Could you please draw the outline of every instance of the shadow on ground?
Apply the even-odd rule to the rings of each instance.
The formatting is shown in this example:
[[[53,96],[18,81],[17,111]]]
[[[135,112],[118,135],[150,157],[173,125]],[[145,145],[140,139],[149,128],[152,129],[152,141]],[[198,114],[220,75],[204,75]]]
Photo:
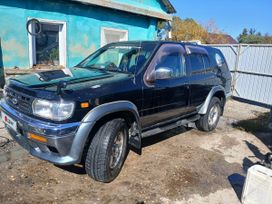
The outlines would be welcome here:
[[[166,140],[183,133],[187,132],[191,128],[179,127],[172,130],[170,130],[166,132],[155,135],[145,138],[142,139],[142,148],[144,148]],[[69,172],[72,173],[81,175],[86,173],[84,166],[84,165],[77,164],[75,165],[70,165],[66,166],[56,165],[55,166],[61,169]],[[130,150],[135,152],[136,153],[140,153],[140,152],[132,147],[130,147]]]
[[[251,119],[246,120],[242,120],[232,124],[234,128],[248,132],[254,135],[259,139],[271,150],[272,150],[272,132],[270,128],[269,130],[269,122],[270,112],[263,113],[259,113],[257,112],[255,113],[256,117]],[[246,173],[248,169],[252,166],[256,164],[256,159],[260,162],[265,159],[265,156],[256,145],[253,144],[248,141],[244,141],[247,146],[249,149],[253,154],[253,156],[244,157],[243,162],[243,169],[245,173]],[[236,194],[239,199],[241,200],[242,193],[243,187],[245,181],[245,177],[242,175],[235,173],[228,177],[228,179]],[[254,162],[252,158],[254,158]]]
[[[245,141],[246,144],[251,151],[254,155],[255,156],[244,157],[243,162],[243,168],[245,175],[246,173],[250,167],[256,164],[256,162],[253,162],[251,158],[258,158],[256,159],[260,162],[265,159],[265,155],[261,153],[260,149],[258,147],[251,143],[247,141]],[[239,200],[241,201],[241,198],[244,184],[245,180],[245,176],[242,175],[237,173],[234,173],[228,177],[229,182],[234,190]]]
[[[252,119],[238,121],[238,122],[233,124],[233,127],[244,131],[249,132],[253,134],[263,142],[268,148],[272,149],[272,130],[267,126],[269,126],[269,122],[270,112],[265,112],[267,113],[256,113],[256,117]]]
[[[246,173],[248,169],[249,168],[254,165],[257,163],[255,162],[254,162],[250,159],[253,158],[258,158],[256,159],[260,162],[265,159],[265,155],[261,153],[258,147],[251,143],[247,141],[245,141],[246,144],[251,151],[254,155],[254,156],[245,157],[243,160],[243,168]]]
[[[268,128],[269,122],[270,112],[267,112],[263,113],[255,113],[256,117],[251,119],[238,121],[237,123],[233,124],[233,127],[244,131],[249,132],[254,135],[259,139],[271,150],[272,150],[272,130]],[[253,157],[260,161],[264,159],[265,155],[261,153],[261,152],[258,147],[251,143],[247,141],[244,141],[248,147],[254,155],[254,156],[249,157],[245,157],[243,161],[243,168],[245,171],[253,165],[256,163],[249,159]]]
[[[166,132],[165,132],[148,137],[142,139],[142,147],[144,148],[155,144],[166,140],[176,136],[180,134],[182,134],[190,130],[190,129],[184,127],[180,127],[173,129]]]
[[[75,164],[77,165],[69,165],[67,166],[53,165],[61,169],[69,172],[72,173],[80,175],[86,174],[86,173],[85,169],[83,165],[79,165]]]
[[[235,173],[231,175],[228,178],[228,179],[236,194],[239,200],[241,201],[242,194],[244,182],[245,182],[245,177],[237,173]]]

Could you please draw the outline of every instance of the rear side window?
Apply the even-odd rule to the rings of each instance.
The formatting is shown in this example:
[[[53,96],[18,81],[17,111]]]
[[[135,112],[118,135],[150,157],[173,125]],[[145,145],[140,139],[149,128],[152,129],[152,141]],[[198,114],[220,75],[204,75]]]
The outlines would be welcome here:
[[[189,57],[188,56],[191,66],[191,71],[192,73],[196,73],[197,72],[205,69],[204,60],[203,62],[202,55],[200,54],[190,54]]]
[[[190,61],[191,68],[191,72],[192,74],[196,74],[205,72],[206,69],[210,68],[211,64],[210,66],[210,61],[208,56],[204,54],[191,54],[188,56],[188,60]]]
[[[205,68],[210,68],[211,67],[209,57],[206,55],[202,55],[204,62]]]
[[[204,65],[201,55],[197,54],[191,54],[189,57],[191,65],[191,68],[192,72],[195,71],[199,70],[204,69]]]

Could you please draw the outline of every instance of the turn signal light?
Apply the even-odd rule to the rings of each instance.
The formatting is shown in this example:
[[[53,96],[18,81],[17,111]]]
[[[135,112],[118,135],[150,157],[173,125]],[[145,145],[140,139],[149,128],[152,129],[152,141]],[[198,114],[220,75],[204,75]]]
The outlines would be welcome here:
[[[47,142],[47,139],[43,137],[32,133],[28,133],[28,138],[34,140],[45,143]]]
[[[89,107],[89,103],[88,102],[84,102],[82,103],[81,104],[81,108],[88,108]]]

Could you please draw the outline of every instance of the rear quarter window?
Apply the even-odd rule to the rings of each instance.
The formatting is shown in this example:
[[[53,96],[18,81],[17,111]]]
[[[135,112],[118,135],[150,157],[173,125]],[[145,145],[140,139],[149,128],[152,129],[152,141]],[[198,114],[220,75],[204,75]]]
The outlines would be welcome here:
[[[214,55],[217,66],[221,67],[223,65],[224,61],[223,57],[218,53],[215,53],[215,57]]]
[[[221,63],[226,63],[225,60],[224,56],[223,55],[220,50],[213,48],[209,47],[208,49],[210,60],[211,58],[211,66],[214,67],[220,67],[219,65],[223,64]]]
[[[229,72],[228,66],[223,54],[222,54],[220,50],[215,50],[214,55],[213,55],[216,66],[216,67],[220,68],[223,72]]]

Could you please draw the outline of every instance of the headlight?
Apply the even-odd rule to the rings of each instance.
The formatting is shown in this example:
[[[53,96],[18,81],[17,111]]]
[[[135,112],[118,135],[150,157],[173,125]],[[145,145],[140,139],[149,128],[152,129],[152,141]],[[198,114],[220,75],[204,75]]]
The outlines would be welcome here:
[[[35,99],[32,104],[33,114],[41,117],[57,121],[61,121],[67,119],[71,117],[73,113],[75,105],[74,102],[60,101],[50,101],[39,99]]]

